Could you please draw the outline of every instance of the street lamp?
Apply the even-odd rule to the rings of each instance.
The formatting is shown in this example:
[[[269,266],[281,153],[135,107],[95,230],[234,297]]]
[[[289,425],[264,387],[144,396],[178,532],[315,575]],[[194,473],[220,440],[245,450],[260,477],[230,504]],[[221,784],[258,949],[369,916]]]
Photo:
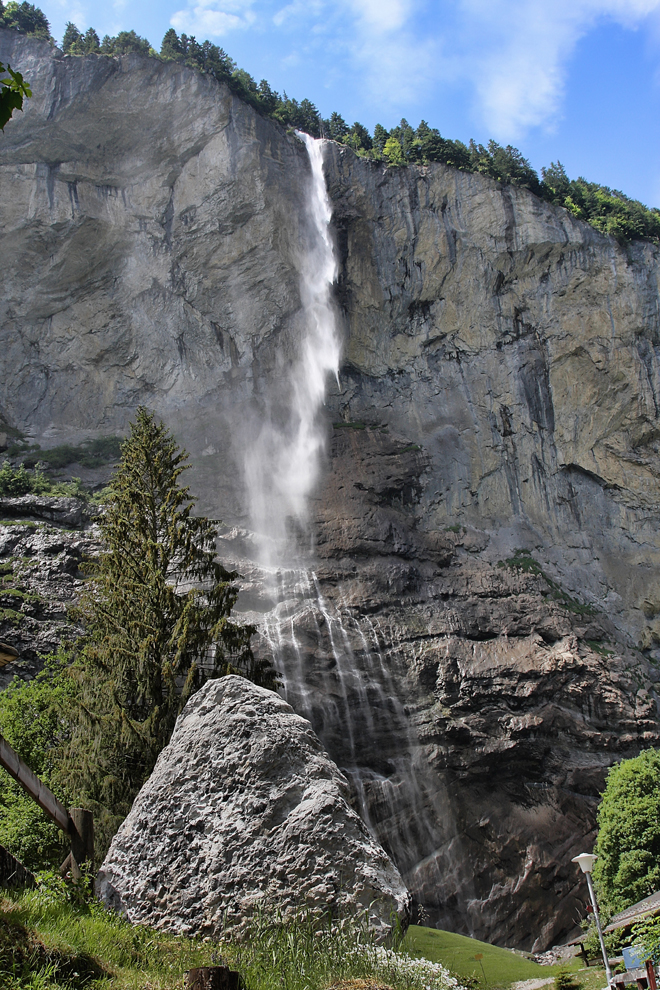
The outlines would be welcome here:
[[[573,858],[571,862],[578,863],[582,871],[586,876],[589,891],[594,913],[605,969],[608,985],[612,984],[612,975],[602,932],[596,898],[591,876],[594,864],[598,857],[596,855],[583,853]]]

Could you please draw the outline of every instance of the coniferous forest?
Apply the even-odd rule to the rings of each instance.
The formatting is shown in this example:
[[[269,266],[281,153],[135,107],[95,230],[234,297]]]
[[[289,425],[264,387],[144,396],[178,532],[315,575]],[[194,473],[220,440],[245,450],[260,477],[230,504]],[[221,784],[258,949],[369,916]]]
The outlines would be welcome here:
[[[546,201],[563,207],[601,232],[613,236],[622,242],[641,239],[660,240],[660,210],[648,207],[621,192],[583,178],[570,179],[560,162],[553,162],[538,174],[519,150],[510,145],[503,147],[491,139],[486,146],[472,140],[468,143],[443,137],[438,129],[422,120],[415,129],[404,119],[390,130],[377,123],[372,134],[358,121],[349,126],[338,111],[324,119],[310,99],[297,100],[274,90],[264,78],[258,83],[221,48],[207,40],[199,44],[194,36],[180,35],[172,28],[165,33],[159,52],[133,30],[120,32],[114,37],[104,36],[101,40],[92,26],[84,33],[69,21],[62,42],[62,50],[69,55],[98,54],[112,56],[135,52],[185,64],[226,83],[234,93],[264,115],[316,137],[326,137],[351,147],[356,154],[393,167],[441,163],[468,172],[484,174],[498,181],[526,188]],[[0,0],[0,26],[46,39],[54,44],[48,20],[40,9],[26,1],[11,0],[6,5]]]

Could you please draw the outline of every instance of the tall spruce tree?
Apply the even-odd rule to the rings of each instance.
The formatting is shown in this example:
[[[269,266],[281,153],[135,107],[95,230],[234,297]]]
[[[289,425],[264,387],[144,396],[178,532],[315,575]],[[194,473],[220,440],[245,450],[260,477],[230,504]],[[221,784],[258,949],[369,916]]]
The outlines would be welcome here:
[[[164,426],[141,407],[122,447],[121,463],[110,485],[110,494],[100,526],[104,552],[93,565],[77,614],[84,628],[77,659],[71,670],[79,686],[80,713],[66,749],[64,777],[69,789],[114,821],[125,814],[170,736],[177,716],[188,698],[207,678],[235,672],[265,686],[274,687],[274,673],[267,663],[255,660],[249,644],[254,627],[236,624],[229,619],[237,597],[236,573],[227,571],[216,559],[217,526],[212,520],[192,515],[195,501],[179,480],[188,460]]]

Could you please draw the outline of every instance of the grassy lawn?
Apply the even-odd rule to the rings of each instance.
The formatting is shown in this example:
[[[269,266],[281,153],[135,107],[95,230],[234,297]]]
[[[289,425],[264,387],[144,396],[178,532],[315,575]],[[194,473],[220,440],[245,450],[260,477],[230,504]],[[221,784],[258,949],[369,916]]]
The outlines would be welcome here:
[[[515,982],[533,979],[550,979],[561,969],[579,970],[582,965],[580,960],[574,960],[567,966],[542,966],[507,949],[500,948],[465,936],[420,926],[410,926],[402,947],[412,954],[440,963],[460,977],[477,979],[480,984],[490,987],[506,987]],[[585,990],[596,990],[604,985],[604,971],[593,968],[575,975],[585,986]]]
[[[94,901],[73,904],[62,882],[58,879],[35,890],[0,894],[0,990],[180,990],[184,972],[190,967],[224,962],[241,973],[246,990],[325,990],[339,981],[352,981],[353,990],[382,986],[396,990],[455,990],[448,969],[471,988],[505,988],[520,980],[553,978],[560,967],[543,967],[510,951],[463,936],[427,928],[410,927],[400,952],[377,947],[369,930],[350,921],[331,928],[304,913],[285,924],[270,912],[256,918],[246,939],[234,941],[229,935],[223,942],[208,942],[132,925]],[[575,972],[585,990],[601,990],[605,983],[602,969]],[[569,968],[578,971],[578,959]]]
[[[246,990],[324,990],[339,981],[352,981],[353,990],[385,985],[393,990],[454,990],[453,980],[439,964],[376,946],[369,928],[351,921],[333,925],[304,913],[284,923],[272,909],[256,917],[245,939],[214,942],[172,935],[129,923],[93,900],[71,903],[69,889],[56,877],[38,889],[0,894],[0,990],[181,990],[184,972],[193,966],[212,965],[222,961],[240,972]]]

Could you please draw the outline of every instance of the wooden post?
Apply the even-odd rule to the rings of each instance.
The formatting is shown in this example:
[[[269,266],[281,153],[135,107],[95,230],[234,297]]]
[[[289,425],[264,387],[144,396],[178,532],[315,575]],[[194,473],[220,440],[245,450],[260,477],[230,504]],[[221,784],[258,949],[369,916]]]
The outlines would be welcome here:
[[[223,966],[213,966],[196,968],[187,971],[184,976],[184,990],[239,990],[241,983],[240,974]]]
[[[94,836],[93,813],[87,809],[73,808],[69,812],[69,819],[70,823],[69,832],[71,839],[71,851],[60,868],[60,872],[64,876],[68,873],[75,879],[79,879],[82,875],[80,868],[84,863],[88,863],[93,870],[94,858]]]
[[[646,970],[648,982],[648,986],[649,990],[657,990],[657,985],[655,971],[654,967],[654,963],[652,959],[646,961]]]
[[[88,861],[93,867],[94,855],[94,832],[93,813],[87,809],[79,808],[70,808],[69,813],[73,826],[71,833],[71,851],[79,866]]]

